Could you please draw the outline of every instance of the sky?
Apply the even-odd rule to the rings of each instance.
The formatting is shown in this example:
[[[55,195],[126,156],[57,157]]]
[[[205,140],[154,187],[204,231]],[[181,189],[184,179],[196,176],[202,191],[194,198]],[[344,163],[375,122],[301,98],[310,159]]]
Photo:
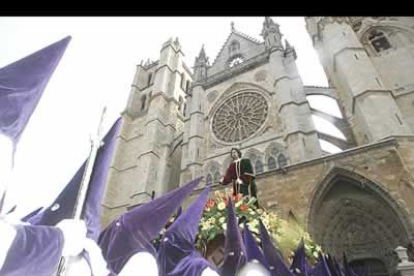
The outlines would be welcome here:
[[[107,106],[107,113],[103,128],[105,133],[124,109],[128,98],[136,67],[141,61],[158,60],[162,44],[171,37],[178,37],[184,53],[184,61],[191,69],[203,43],[207,55],[212,63],[230,33],[232,21],[236,30],[262,41],[261,33],[264,17],[20,17],[0,17],[0,68],[20,59],[69,35],[73,37],[67,48],[23,134],[17,148],[15,163],[10,180],[6,208],[17,205],[16,214],[24,215],[39,207],[49,205],[68,182],[87,157],[90,147],[90,135],[96,132],[103,107]],[[271,17],[279,25],[284,38],[296,49],[298,70],[305,85],[327,86],[327,81],[323,70],[305,27],[305,20],[301,17]]]

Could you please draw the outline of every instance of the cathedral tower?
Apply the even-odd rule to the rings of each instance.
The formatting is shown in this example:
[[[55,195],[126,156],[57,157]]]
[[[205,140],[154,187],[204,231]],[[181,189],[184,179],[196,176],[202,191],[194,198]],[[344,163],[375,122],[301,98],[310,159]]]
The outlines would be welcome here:
[[[122,131],[118,138],[118,144],[113,163],[109,175],[104,202],[103,225],[107,225],[112,219],[132,206],[145,202],[177,187],[179,182],[181,151],[177,141],[181,142],[184,123],[184,111],[186,91],[192,81],[192,74],[182,61],[183,55],[179,41],[170,39],[162,46],[159,61],[138,65],[126,109],[123,114],[124,120]]]
[[[337,90],[355,135],[358,145],[375,142],[391,136],[412,135],[414,130],[414,84],[413,79],[414,69],[414,41],[413,18],[373,17],[311,17],[306,19],[307,28],[328,77]]]

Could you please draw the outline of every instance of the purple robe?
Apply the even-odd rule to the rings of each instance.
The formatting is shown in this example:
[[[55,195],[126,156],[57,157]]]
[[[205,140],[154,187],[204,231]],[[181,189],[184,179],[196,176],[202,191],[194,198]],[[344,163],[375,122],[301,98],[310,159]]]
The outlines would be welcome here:
[[[217,269],[214,268],[205,258],[201,256],[199,252],[194,250],[193,252],[182,259],[173,270],[173,271],[167,274],[167,276],[200,276],[206,268],[210,268],[218,273]]]
[[[29,276],[48,276],[53,274],[57,269],[62,252],[64,241],[63,233],[58,228],[46,226],[16,225],[17,232],[12,244],[7,255],[4,263],[0,270],[0,276],[20,276],[24,275]]]

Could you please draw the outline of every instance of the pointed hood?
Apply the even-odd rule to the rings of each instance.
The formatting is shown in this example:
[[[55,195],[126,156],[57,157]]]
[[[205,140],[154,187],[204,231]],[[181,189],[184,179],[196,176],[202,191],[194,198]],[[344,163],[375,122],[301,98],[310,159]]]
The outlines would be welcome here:
[[[135,208],[124,214],[110,224],[101,234],[99,238],[99,243],[104,257],[108,263],[109,268],[115,273],[119,273],[125,264],[132,255],[139,252],[146,251],[156,256],[156,251],[151,242],[159,233],[173,214],[182,203],[198,185],[201,181],[201,177],[193,181],[164,195]]]
[[[221,271],[220,275],[225,276],[233,276],[247,263],[246,256],[246,252],[243,243],[242,237],[239,229],[238,222],[235,212],[232,200],[229,197],[228,204],[228,210],[227,225],[225,241],[225,245],[224,262]]]
[[[345,276],[345,275],[339,264],[336,260],[337,259],[333,258],[334,265],[336,270],[340,276]]]
[[[273,244],[267,230],[260,219],[260,222],[261,243],[265,257],[272,275],[283,276],[296,276],[289,269],[287,265],[278,251]]]
[[[204,210],[210,190],[210,187],[206,187],[203,191],[193,203],[177,218],[164,234],[162,238],[158,252],[158,260],[160,272],[160,275],[166,275],[174,269],[181,260],[181,259],[195,251],[194,243],[199,229],[199,222]]]
[[[333,258],[328,254],[325,258],[327,265],[332,275],[333,276],[342,276],[341,273],[341,271],[338,271],[336,266],[335,265]]]
[[[296,250],[293,258],[292,263],[290,268],[292,272],[298,276],[308,276],[309,274],[309,267],[306,261],[306,256],[304,239],[302,238]]]
[[[312,275],[317,276],[332,276],[325,258],[321,252],[319,252],[319,260],[317,266],[316,264],[314,268],[312,271]]]
[[[210,262],[200,255],[200,253],[195,249],[192,253],[183,258],[174,268],[172,272],[168,273],[168,276],[201,276],[205,274],[203,273],[206,269],[210,270],[209,276],[213,276],[216,271],[216,275],[219,276],[217,268],[213,266]]]
[[[256,260],[260,262],[264,267],[268,268],[269,266],[265,258],[263,253],[257,244],[254,238],[247,225],[246,221],[244,221],[244,244],[246,251],[246,255],[248,263],[249,262],[253,260]]]
[[[85,201],[81,218],[85,220],[88,230],[87,236],[97,242],[100,231],[100,223],[101,205],[105,183],[115,148],[117,135],[122,123],[122,118],[118,118],[103,140],[103,144],[98,151],[93,168]],[[87,161],[86,160],[69,183],[59,195],[52,205],[47,208],[36,215],[28,219],[28,222],[37,225],[55,225],[64,219],[72,218],[74,214],[74,210]]]
[[[43,207],[40,207],[36,209],[30,213],[20,219],[21,221],[26,222],[31,218],[36,215],[41,211]]]
[[[28,122],[40,99],[47,84],[65,51],[71,39],[69,36],[61,40],[20,60],[0,69],[0,134],[4,134],[12,140],[15,148]]]

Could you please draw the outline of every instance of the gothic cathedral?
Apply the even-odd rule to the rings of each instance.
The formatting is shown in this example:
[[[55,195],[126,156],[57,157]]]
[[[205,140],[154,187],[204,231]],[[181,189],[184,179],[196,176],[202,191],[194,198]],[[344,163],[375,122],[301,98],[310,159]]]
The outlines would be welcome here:
[[[306,26],[329,81],[329,87],[304,86],[297,69],[295,48],[287,42],[283,43],[279,26],[270,18],[265,18],[262,31],[263,41],[258,41],[233,28],[215,60],[211,65],[203,47],[195,61],[193,73],[184,63],[180,43],[171,39],[162,45],[160,57],[156,62],[138,65],[127,105],[123,113],[124,121],[109,175],[103,205],[102,225],[107,226],[117,215],[203,175],[203,185],[212,185],[213,189],[223,189],[218,184],[231,160],[229,153],[232,147],[237,147],[251,160],[255,170],[259,201],[265,209],[277,209],[285,219],[292,220],[306,228],[316,241],[339,259],[345,251],[351,264],[368,266],[370,275],[394,275],[397,261],[394,249],[401,244],[413,253],[414,217],[414,18],[402,17],[306,17]],[[342,119],[312,108],[306,98],[312,95],[324,95],[337,101],[342,114]],[[324,118],[340,129],[346,139],[342,139],[317,131],[312,120],[312,114]],[[326,140],[342,149],[341,153],[329,154],[322,150],[318,139]]]

